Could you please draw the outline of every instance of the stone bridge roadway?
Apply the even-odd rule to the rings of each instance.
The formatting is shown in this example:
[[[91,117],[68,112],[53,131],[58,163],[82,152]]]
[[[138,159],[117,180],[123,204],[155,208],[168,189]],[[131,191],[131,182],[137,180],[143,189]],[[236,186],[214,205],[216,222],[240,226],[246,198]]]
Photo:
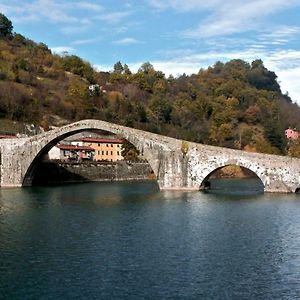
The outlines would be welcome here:
[[[46,153],[61,140],[79,132],[98,129],[113,133],[129,141],[137,147],[148,161],[157,177],[158,184],[161,189],[198,190],[208,176],[217,169],[229,165],[236,165],[244,167],[254,172],[261,180],[264,185],[264,190],[268,192],[295,192],[300,182],[300,159],[281,156],[253,153],[188,142],[106,122],[97,120],[83,120],[29,138],[7,139],[0,140],[0,171],[0,187],[18,187],[31,185],[35,172],[37,164],[42,157]]]

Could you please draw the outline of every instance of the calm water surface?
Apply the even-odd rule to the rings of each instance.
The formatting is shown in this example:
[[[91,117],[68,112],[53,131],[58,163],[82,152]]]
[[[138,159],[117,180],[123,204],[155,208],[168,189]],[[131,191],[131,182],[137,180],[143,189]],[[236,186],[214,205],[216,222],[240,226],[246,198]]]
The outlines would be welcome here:
[[[0,299],[278,299],[300,299],[300,195],[278,195],[268,194],[250,195],[251,193],[227,195],[198,192],[160,192],[154,182],[135,183],[125,182],[121,183],[99,183],[40,188],[0,189]]]

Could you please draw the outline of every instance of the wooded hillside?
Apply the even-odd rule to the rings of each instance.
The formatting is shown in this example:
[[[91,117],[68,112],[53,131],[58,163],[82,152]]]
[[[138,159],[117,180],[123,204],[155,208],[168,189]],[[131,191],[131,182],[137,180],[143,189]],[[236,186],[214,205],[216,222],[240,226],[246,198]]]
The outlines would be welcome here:
[[[267,70],[261,60],[255,60],[251,64],[238,59],[225,63],[217,62],[207,69],[201,69],[198,73],[189,76],[185,75],[175,78],[171,76],[167,78],[162,72],[157,70],[149,63],[144,63],[136,73],[132,73],[126,64],[116,63],[112,72],[96,72],[89,63],[74,55],[54,56],[45,44],[31,41],[19,34],[12,33],[12,29],[8,32],[0,34],[0,118],[39,125],[46,130],[53,124],[54,116],[71,121],[89,118],[99,119],[191,141],[251,151],[282,154],[288,153],[297,155],[297,145],[288,145],[284,132],[286,128],[299,126],[300,108],[292,102],[288,95],[282,94],[274,72]]]

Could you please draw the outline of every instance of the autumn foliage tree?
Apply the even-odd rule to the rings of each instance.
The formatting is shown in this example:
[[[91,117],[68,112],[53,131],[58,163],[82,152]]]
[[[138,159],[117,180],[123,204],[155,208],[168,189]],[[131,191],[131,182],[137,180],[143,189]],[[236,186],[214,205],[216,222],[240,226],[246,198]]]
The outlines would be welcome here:
[[[121,151],[121,155],[123,156],[125,160],[138,160],[140,152],[139,151],[134,145],[127,141],[124,141],[122,145]]]

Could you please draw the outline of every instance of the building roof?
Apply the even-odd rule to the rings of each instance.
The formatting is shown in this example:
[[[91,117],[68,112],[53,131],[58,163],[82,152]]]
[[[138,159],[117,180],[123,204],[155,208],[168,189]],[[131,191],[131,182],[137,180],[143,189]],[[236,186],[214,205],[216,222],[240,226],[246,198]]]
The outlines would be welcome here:
[[[11,138],[16,138],[16,136],[14,135],[0,134],[0,139]]]
[[[95,151],[94,149],[88,146],[84,146],[72,145],[66,145],[61,144],[57,145],[58,148],[62,150],[67,150],[74,151],[78,150],[79,151]]]
[[[125,141],[122,139],[117,139],[101,138],[92,138],[86,137],[88,138],[83,138],[79,140],[84,142],[99,143],[110,143],[121,144]]]

